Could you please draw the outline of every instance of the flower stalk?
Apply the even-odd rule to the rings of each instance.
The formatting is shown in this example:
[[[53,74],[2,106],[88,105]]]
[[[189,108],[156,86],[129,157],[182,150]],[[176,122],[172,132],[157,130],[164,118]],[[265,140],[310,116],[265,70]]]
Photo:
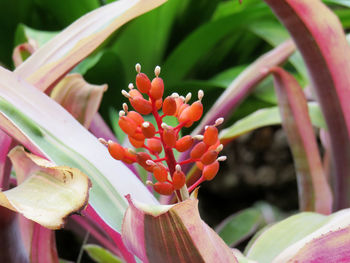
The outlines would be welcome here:
[[[128,164],[137,163],[153,175],[156,182],[149,180],[145,184],[153,187],[156,192],[163,195],[176,195],[179,203],[189,198],[189,194],[202,182],[213,179],[219,170],[219,161],[227,158],[217,156],[223,148],[218,138],[217,126],[223,122],[223,118],[217,119],[213,125],[207,126],[204,135],[198,135],[194,136],[188,135],[179,138],[181,129],[190,126],[201,118],[203,111],[202,99],[205,93],[201,90],[198,91],[198,100],[189,105],[193,94],[189,93],[184,97],[176,93],[171,94],[163,99],[164,89],[163,80],[159,77],[161,69],[158,65],[155,69],[155,78],[151,81],[146,74],[141,73],[141,65],[136,63],[136,90],[131,82],[128,86],[129,91],[122,90],[122,94],[127,98],[135,111],[130,111],[127,104],[123,103],[123,110],[119,112],[119,119],[118,123],[123,132],[127,134],[130,142],[136,149],[144,149],[144,152],[136,152],[135,150],[126,148],[115,142],[99,139],[107,147],[112,157]],[[203,171],[201,179],[187,189],[186,178],[181,166],[190,163],[194,163]],[[178,162],[175,158],[174,151],[183,152],[191,149],[191,158]],[[163,121],[165,116],[175,116],[179,123],[174,127],[170,126]],[[155,125],[150,122],[144,120],[143,115],[153,114]],[[200,141],[194,147],[195,141]]]

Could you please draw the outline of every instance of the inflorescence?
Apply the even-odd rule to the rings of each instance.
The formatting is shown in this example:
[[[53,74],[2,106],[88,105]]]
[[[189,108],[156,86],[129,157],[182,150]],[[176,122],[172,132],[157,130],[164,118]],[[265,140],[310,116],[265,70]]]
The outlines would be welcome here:
[[[136,90],[131,82],[128,87],[130,91],[122,90],[122,94],[127,98],[135,111],[130,111],[126,103],[123,104],[123,110],[119,112],[119,119],[118,124],[125,134],[127,134],[130,142],[135,148],[142,148],[147,151],[141,152],[137,152],[131,148],[126,148],[115,142],[102,139],[99,140],[107,146],[111,156],[128,164],[137,163],[149,172],[153,173],[156,183],[146,182],[153,186],[154,190],[160,194],[165,195],[172,195],[175,190],[180,201],[184,199],[183,192],[190,192],[202,182],[206,180],[213,180],[219,169],[219,162],[226,160],[226,156],[217,157],[223,147],[218,138],[218,129],[215,127],[223,123],[223,118],[217,119],[214,125],[206,126],[204,135],[198,135],[194,136],[188,135],[179,138],[180,130],[184,127],[189,127],[201,118],[203,111],[202,99],[205,93],[201,90],[198,91],[198,100],[189,105],[192,96],[190,92],[184,97],[174,93],[163,100],[164,88],[163,80],[159,76],[161,68],[158,65],[155,69],[155,77],[151,82],[145,73],[141,73],[141,64],[136,64]],[[182,170],[181,166],[190,163],[195,163],[202,172],[201,178],[187,189],[186,184],[186,176]],[[191,149],[189,159],[180,162],[176,162],[173,151],[175,149],[180,152],[184,152]],[[164,116],[175,116],[179,124],[175,127],[170,126],[163,121]],[[147,115],[152,113],[156,122],[156,128],[151,122],[145,121],[142,115]],[[143,94],[147,95],[149,99],[145,99]],[[164,150],[163,158],[160,156]],[[158,114],[161,109],[162,115]]]

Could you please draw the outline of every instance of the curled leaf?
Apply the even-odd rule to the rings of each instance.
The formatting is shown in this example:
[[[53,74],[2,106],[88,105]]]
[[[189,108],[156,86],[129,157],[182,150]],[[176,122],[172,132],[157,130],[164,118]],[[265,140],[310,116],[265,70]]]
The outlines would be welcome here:
[[[87,176],[77,169],[62,166],[60,167],[46,160],[32,154],[25,152],[23,147],[17,146],[8,154],[11,160],[16,173],[18,182],[23,182],[16,187],[8,191],[0,192],[0,205],[4,206],[50,229],[57,229],[63,226],[65,218],[70,214],[79,212],[86,206],[91,185],[90,181]]]
[[[332,209],[332,194],[324,173],[316,139],[308,112],[307,103],[304,93],[298,83],[293,76],[281,68],[274,67],[270,69],[274,77],[274,82],[280,110],[283,128],[286,133],[292,153],[297,174],[299,197],[299,203],[301,211],[314,211],[325,214],[331,213]]]
[[[128,194],[126,197],[129,202],[129,207],[126,212],[122,227],[122,236],[126,247],[144,262],[229,262],[238,262],[229,247],[223,241],[205,222],[201,220],[198,210],[198,200],[190,199],[174,205],[152,206],[133,202]]]
[[[12,57],[15,67],[17,67],[25,61],[29,56],[35,52],[36,48],[32,43],[24,43],[19,45],[14,49]]]
[[[74,118],[87,128],[89,127],[91,123],[93,118],[97,112],[102,99],[102,94],[107,90],[107,85],[92,85],[86,82],[83,77],[79,74],[69,74],[59,82],[52,91],[50,96],[56,101],[63,106],[66,110],[72,114]]]

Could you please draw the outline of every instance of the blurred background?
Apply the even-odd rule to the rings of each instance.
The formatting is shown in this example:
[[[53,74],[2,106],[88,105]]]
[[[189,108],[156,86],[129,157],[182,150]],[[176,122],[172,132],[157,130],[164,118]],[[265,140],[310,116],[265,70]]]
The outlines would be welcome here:
[[[241,5],[238,0],[169,0],[166,4],[129,22],[115,33],[97,50],[73,70],[83,75],[86,80],[93,84],[108,84],[109,88],[105,94],[100,109],[100,113],[116,134],[119,140],[123,140],[117,126],[117,113],[125,100],[119,92],[135,79],[135,63],[141,63],[143,72],[152,77],[155,65],[160,65],[162,69],[161,76],[165,80],[166,95],[176,92],[185,96],[188,92],[196,94],[199,89],[205,90],[204,107],[206,112],[220,95],[242,71],[259,57],[290,37],[262,0],[244,0]],[[229,158],[221,167],[219,175],[211,182],[204,183],[199,192],[200,208],[202,217],[210,226],[215,227],[225,218],[244,209],[262,207],[276,218],[296,210],[299,206],[293,162],[285,135],[280,126],[270,126],[253,131],[236,139],[226,146],[224,152]],[[113,1],[107,0],[14,0],[10,1],[0,0],[0,65],[13,70],[12,53],[14,47],[31,39],[42,45],[60,31],[87,12]],[[277,106],[271,79],[268,78],[232,113],[226,127],[260,109]],[[59,253],[62,258],[75,258],[80,248],[70,244],[80,243],[69,231],[59,231],[57,237]],[[350,10],[348,1],[324,0],[340,19],[345,29],[350,28]],[[307,86],[308,80],[302,61],[297,57],[293,63],[287,62],[285,66],[299,81],[303,86]],[[240,219],[254,222],[254,216],[250,216]]]

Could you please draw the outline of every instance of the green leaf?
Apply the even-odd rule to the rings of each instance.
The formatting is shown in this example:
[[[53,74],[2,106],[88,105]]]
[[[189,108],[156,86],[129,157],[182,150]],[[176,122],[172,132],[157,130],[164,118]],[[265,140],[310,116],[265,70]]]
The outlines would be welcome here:
[[[240,12],[241,12],[246,9],[249,9],[258,5],[263,5],[260,0],[247,0],[242,4],[238,1],[226,1],[220,2],[213,15],[212,18],[214,20],[227,16]]]
[[[342,5],[348,7],[350,7],[350,2],[347,0],[324,0],[322,1],[328,4],[335,4]]]
[[[100,5],[98,0],[81,0],[77,1],[63,0],[52,0],[48,1],[44,0],[35,0],[36,3],[43,11],[48,13],[56,19],[62,26],[66,26],[73,22],[86,13],[95,9],[99,7]]]
[[[262,216],[259,210],[255,208],[248,208],[232,216],[226,224],[221,228],[216,230],[220,236],[225,242],[228,246],[233,246],[238,242],[243,240],[256,231],[259,226],[263,220]]]
[[[24,24],[19,24],[16,30],[15,37],[15,45],[18,45],[27,42],[31,39],[35,40],[40,48],[41,45],[42,46],[59,33],[58,31],[45,31],[34,29],[29,27]]]
[[[243,241],[258,230],[267,224],[273,223],[281,218],[281,212],[274,207],[267,203],[263,202],[258,202],[253,207],[245,209],[236,213],[232,215],[227,218],[216,227],[216,231],[225,242],[229,246],[233,247]]]
[[[207,81],[211,84],[213,84],[219,86],[223,88],[227,88],[232,82],[235,78],[239,76],[239,74],[248,66],[244,65],[240,65],[232,68],[226,69],[225,71],[221,72],[209,80]]]
[[[131,69],[134,69],[136,63],[140,63],[142,66],[142,71],[146,73],[153,73],[155,65],[160,65],[167,47],[168,42],[171,35],[171,29],[175,21],[175,18],[179,8],[182,4],[183,0],[171,0],[160,7],[137,18],[130,22],[118,36],[117,41],[112,45],[111,49],[121,60],[125,69],[127,69],[125,73],[128,83],[135,78],[135,72]]]
[[[238,121],[228,128],[221,131],[220,134],[220,139],[224,141],[229,141],[248,132],[262,127],[281,124],[281,119],[278,107],[263,108],[257,111]],[[322,128],[326,128],[326,126],[319,107],[317,103],[309,103],[308,108],[312,123],[317,127]]]
[[[93,69],[93,68],[100,60],[105,53],[104,51],[100,51],[96,53],[94,53],[92,54],[81,62],[74,68],[73,68],[71,72],[74,73],[78,73],[82,75],[86,74],[88,70]]]
[[[201,133],[205,126],[214,123],[217,118],[222,117],[226,118],[232,114],[232,113],[238,106],[253,90],[258,83],[267,76],[267,73],[261,70],[263,68],[267,68],[281,64],[294,52],[295,48],[294,44],[290,39],[257,59],[242,72],[241,73],[220,96],[201,121],[193,133],[196,134]]]
[[[259,36],[267,42],[273,46],[277,46],[285,41],[290,38],[288,31],[277,21],[269,19],[271,20],[263,20],[255,22],[249,24],[248,28],[254,33]],[[307,82],[308,78],[307,69],[300,54],[297,50],[289,59],[292,64],[298,71],[301,76],[304,83]]]
[[[271,263],[275,257],[282,251],[289,246],[306,236],[312,233],[326,223],[327,219],[325,216],[319,214],[313,213],[309,213],[305,212],[286,219],[279,223],[271,227],[264,230],[253,242],[245,252],[246,256],[251,259],[256,260],[260,263]]]
[[[88,255],[98,263],[122,263],[123,261],[119,258],[113,254],[109,251],[100,246],[89,244],[91,245],[86,245],[83,247],[86,252],[88,253]]]
[[[202,57],[210,51],[220,40],[238,30],[243,29],[245,25],[250,21],[265,14],[266,8],[251,8],[253,9],[236,14],[206,23],[192,33],[183,41],[176,48],[168,57],[163,66],[163,72],[169,86],[185,78],[190,71],[192,70]]]

